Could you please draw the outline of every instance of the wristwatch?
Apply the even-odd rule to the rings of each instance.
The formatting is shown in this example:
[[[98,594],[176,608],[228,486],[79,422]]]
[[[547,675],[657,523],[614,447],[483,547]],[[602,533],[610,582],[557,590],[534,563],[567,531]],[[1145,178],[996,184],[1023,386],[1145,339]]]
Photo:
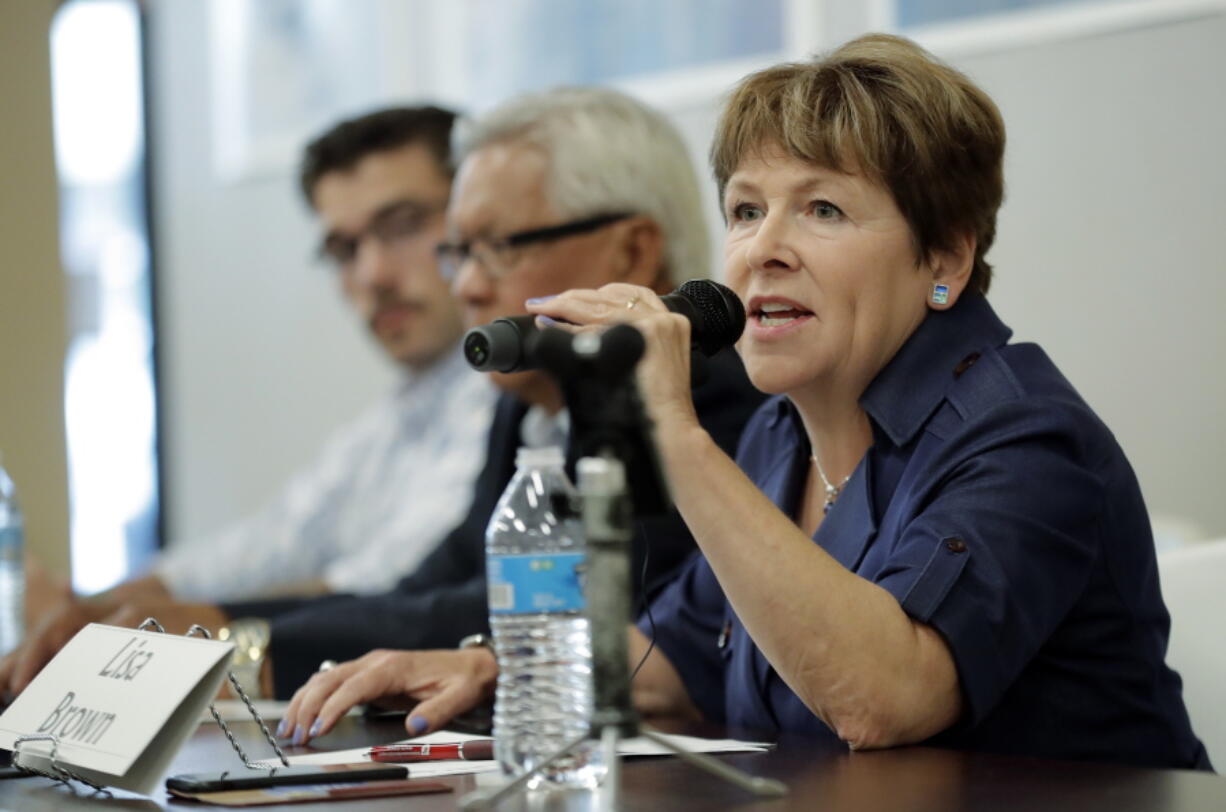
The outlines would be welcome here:
[[[492,652],[494,651],[493,641],[491,637],[483,633],[471,634],[462,638],[458,645],[457,649],[466,649],[480,647],[486,648]]]
[[[235,650],[232,656],[230,669],[250,698],[255,699],[264,698],[260,678],[262,668],[270,641],[271,629],[269,621],[262,618],[242,618],[232,622],[218,631],[218,641],[235,643]]]

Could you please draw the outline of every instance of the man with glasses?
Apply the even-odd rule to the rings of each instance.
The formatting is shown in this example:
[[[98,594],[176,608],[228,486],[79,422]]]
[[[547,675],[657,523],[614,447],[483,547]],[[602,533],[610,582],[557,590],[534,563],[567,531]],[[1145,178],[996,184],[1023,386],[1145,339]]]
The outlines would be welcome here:
[[[679,134],[662,116],[621,93],[591,88],[557,90],[512,100],[460,132],[460,164],[447,217],[447,240],[438,250],[442,272],[451,277],[469,326],[525,312],[525,302],[576,287],[596,287],[616,281],[647,286],[665,294],[687,278],[706,275],[709,247],[696,176]],[[459,699],[447,690],[470,661],[479,664],[485,660],[455,646],[480,645],[488,628],[483,535],[497,501],[513,473],[517,448],[565,443],[568,422],[558,385],[542,371],[492,375],[504,395],[499,399],[487,457],[468,519],[412,574],[387,595],[330,602],[279,616],[273,621],[272,670],[277,696],[286,696],[309,676],[322,657],[346,661],[309,680],[279,732],[300,744],[332,726],[318,713],[324,700],[335,695],[332,708],[391,693],[389,679],[414,684],[418,698],[433,697],[405,723],[415,736],[430,728],[432,718],[450,717],[444,706]],[[744,423],[763,397],[749,385],[736,354],[729,350],[712,358],[694,392],[696,409],[705,427],[725,449],[733,449]],[[694,547],[688,530],[675,512],[671,516],[636,520],[634,585],[640,596],[665,580]]]
[[[29,641],[24,669],[17,668],[19,683],[87,620],[123,621],[127,615],[145,611],[171,621],[180,614],[197,623],[221,625],[215,610],[200,606],[181,613],[168,604],[136,609],[133,604],[167,600],[216,602],[276,593],[381,593],[414,568],[464,516],[483,459],[495,394],[487,379],[466,366],[457,343],[463,329],[459,309],[436,265],[435,247],[444,235],[444,215],[451,187],[450,136],[455,114],[435,107],[386,109],[338,124],[313,141],[303,153],[300,189],[324,230],[318,254],[334,273],[341,292],[389,358],[405,372],[395,390],[335,435],[312,466],[296,475],[276,498],[256,514],[210,538],[172,546],[150,574],[122,585],[106,595],[61,607]],[[260,625],[230,628],[232,636],[247,635],[256,647],[267,634]],[[12,677],[15,657],[0,672]]]
[[[450,135],[455,114],[436,107],[384,109],[334,126],[305,147],[300,170],[300,189],[324,231],[317,254],[335,275],[343,295],[387,356],[405,372],[396,390],[336,436],[312,469],[299,476],[275,504],[209,545],[181,545],[161,560],[154,576],[178,599],[215,601],[251,597],[278,587],[296,592],[382,593],[413,568],[464,515],[482,459],[494,401],[492,387],[465,365],[457,344],[463,328],[458,307],[435,261],[451,187]],[[241,571],[219,556],[229,552]]]

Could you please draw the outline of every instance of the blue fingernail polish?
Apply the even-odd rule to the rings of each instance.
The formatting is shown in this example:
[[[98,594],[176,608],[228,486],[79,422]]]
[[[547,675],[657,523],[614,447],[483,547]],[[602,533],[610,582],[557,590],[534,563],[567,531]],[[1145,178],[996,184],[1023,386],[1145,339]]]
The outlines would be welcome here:
[[[308,736],[311,738],[318,736],[322,725],[322,719],[316,719],[310,729]]]
[[[556,297],[556,294],[542,297],[530,298],[526,300],[526,304],[530,305],[534,305],[543,303],[548,301]]]
[[[421,735],[428,729],[429,725],[428,721],[424,718],[419,716],[411,716],[408,720],[408,730],[414,735]]]
[[[277,738],[278,737],[284,738],[288,731],[289,723],[289,719],[282,719],[279,724],[276,731]]]
[[[300,745],[305,743],[307,730],[301,726],[296,729],[292,741],[293,745]]]
[[[554,319],[544,315],[538,315],[536,318],[538,322],[547,325],[556,325],[559,323]]]

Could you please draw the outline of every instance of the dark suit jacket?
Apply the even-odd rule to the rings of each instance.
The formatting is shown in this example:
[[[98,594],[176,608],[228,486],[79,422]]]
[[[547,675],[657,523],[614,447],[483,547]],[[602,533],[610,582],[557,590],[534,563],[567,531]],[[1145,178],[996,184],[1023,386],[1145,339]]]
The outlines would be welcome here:
[[[500,496],[513,475],[525,405],[507,394],[499,400],[490,434],[486,464],[477,481],[468,515],[415,570],[389,592],[371,596],[334,595],[311,599],[294,599],[227,604],[222,607],[232,617],[268,617],[272,623],[270,653],[277,698],[288,698],[327,659],[341,661],[356,658],[376,648],[418,649],[454,647],[463,636],[488,630],[484,546],[486,526]],[[695,409],[704,427],[729,455],[734,454],[742,428],[764,397],[749,384],[738,356],[729,349],[706,361],[705,379],[694,388]],[[667,515],[637,521],[632,568],[636,594],[667,579],[695,548],[692,536],[674,509]],[[640,580],[646,555],[647,576]]]

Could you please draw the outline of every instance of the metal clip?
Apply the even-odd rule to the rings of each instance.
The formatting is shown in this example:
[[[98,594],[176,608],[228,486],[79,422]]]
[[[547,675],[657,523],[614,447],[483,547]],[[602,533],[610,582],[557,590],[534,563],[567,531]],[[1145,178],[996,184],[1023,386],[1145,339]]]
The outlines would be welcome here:
[[[243,702],[252,717],[284,766],[290,766],[287,758],[249,697],[232,671],[227,669],[227,676],[235,692]],[[250,769],[267,769],[251,762],[217,711],[214,703],[210,703],[209,710],[215,720],[246,767]],[[211,634],[208,629],[197,624],[192,624],[185,636],[201,635],[206,639],[211,639]]]
[[[75,793],[76,791],[70,781],[74,780],[91,788],[97,794],[112,796],[110,790],[93,782],[57,763],[56,757],[59,743],[57,736],[46,734],[31,734],[17,737],[14,744],[12,759],[12,765],[23,771],[48,778],[67,787]],[[50,771],[20,763],[23,743],[43,741],[52,743],[48,757]]]

